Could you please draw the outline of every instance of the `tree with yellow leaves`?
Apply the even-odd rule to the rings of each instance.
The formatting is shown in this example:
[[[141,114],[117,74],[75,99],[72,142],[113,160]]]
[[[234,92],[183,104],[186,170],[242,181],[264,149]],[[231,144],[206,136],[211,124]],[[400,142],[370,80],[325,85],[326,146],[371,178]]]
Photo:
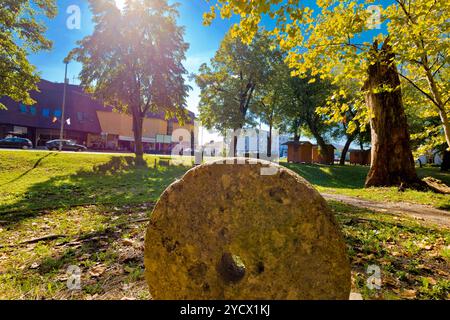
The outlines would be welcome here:
[[[365,113],[370,120],[372,136],[372,164],[365,186],[414,185],[420,183],[415,171],[402,95],[401,80],[418,91],[429,100],[439,115],[447,144],[450,147],[449,106],[450,100],[448,72],[450,47],[449,37],[450,25],[448,18],[450,11],[447,0],[394,0],[384,8],[371,6],[375,1],[335,0],[317,0],[315,7],[304,6],[302,0],[259,0],[255,1],[217,0],[210,12],[205,14],[204,19],[207,25],[219,12],[222,18],[229,18],[233,15],[240,16],[240,22],[233,26],[233,33],[247,41],[256,33],[264,15],[276,20],[276,26],[271,30],[282,50],[287,50],[289,66],[295,70],[294,75],[302,76],[310,72],[323,78],[330,78],[337,82],[347,79],[358,82],[366,101],[359,112],[362,117]],[[386,23],[387,31],[373,36],[371,29],[378,23]],[[379,14],[380,21],[373,21],[374,13]],[[367,35],[372,36],[370,41],[362,41]],[[347,92],[340,90],[339,94],[345,96]]]

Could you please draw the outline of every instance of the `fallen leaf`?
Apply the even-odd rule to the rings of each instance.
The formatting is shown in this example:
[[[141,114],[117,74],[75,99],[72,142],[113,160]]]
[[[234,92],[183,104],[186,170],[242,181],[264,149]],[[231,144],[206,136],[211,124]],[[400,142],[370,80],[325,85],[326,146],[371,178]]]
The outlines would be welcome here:
[[[30,269],[35,269],[39,268],[40,264],[36,262],[35,262],[31,264]]]
[[[133,239],[124,238],[126,239],[122,239],[122,244],[126,246],[134,246],[136,244],[135,241],[131,240]]]
[[[106,266],[100,264],[95,266],[89,270],[89,274],[94,277],[98,277],[103,274],[106,269]]]
[[[417,294],[416,290],[405,290],[401,293],[402,297],[413,299],[411,298],[416,298],[416,294]]]
[[[361,294],[359,293],[351,292],[350,295],[349,300],[363,300],[363,298]]]
[[[436,285],[437,281],[433,278],[429,277],[424,278],[428,281],[428,283],[432,285]]]

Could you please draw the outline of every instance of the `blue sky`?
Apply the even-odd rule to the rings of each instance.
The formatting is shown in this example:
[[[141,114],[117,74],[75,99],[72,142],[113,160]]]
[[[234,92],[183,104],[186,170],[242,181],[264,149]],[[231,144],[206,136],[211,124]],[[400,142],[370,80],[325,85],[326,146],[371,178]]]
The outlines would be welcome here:
[[[87,0],[57,0],[59,10],[57,18],[50,20],[44,19],[48,29],[46,33],[47,37],[53,41],[53,47],[51,51],[42,52],[30,56],[30,61],[37,66],[38,70],[43,78],[50,81],[63,82],[64,76],[64,68],[63,59],[71,49],[75,47],[77,41],[92,33],[93,27]],[[208,62],[218,48],[221,40],[233,22],[217,19],[211,26],[207,27],[202,25],[202,14],[208,10],[209,6],[204,0],[177,0],[180,4],[179,10],[180,12],[179,25],[185,26],[185,40],[190,46],[185,63],[185,66],[190,73],[196,72],[202,63]],[[81,29],[70,29],[66,26],[66,22],[71,14],[66,12],[71,5],[79,6],[81,10]],[[197,113],[199,89],[195,85],[195,83],[189,82],[193,89],[190,93],[188,101],[188,109]],[[68,69],[68,77],[71,83],[78,83],[77,76],[81,69],[81,65],[75,62],[70,62]]]

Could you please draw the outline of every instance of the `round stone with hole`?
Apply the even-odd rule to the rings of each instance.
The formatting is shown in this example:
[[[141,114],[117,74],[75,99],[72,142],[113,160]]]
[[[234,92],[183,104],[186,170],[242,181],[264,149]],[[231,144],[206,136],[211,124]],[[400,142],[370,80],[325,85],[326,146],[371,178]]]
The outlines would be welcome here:
[[[307,181],[289,169],[264,161],[236,158],[216,161],[193,168],[180,179],[167,188],[154,208],[145,238],[145,275],[153,299],[348,299],[350,291],[350,268],[344,241],[334,217],[323,198]]]

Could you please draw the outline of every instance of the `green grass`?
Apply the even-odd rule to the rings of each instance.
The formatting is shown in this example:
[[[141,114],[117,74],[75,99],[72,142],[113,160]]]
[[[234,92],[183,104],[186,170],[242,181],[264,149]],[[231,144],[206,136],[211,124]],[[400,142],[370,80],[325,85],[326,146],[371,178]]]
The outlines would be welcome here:
[[[150,297],[143,275],[143,236],[153,205],[165,187],[183,175],[190,166],[153,166],[160,157],[146,156],[147,167],[135,168],[132,157],[127,155],[0,151],[0,299],[146,299]],[[404,216],[387,213],[377,213],[336,202],[329,202],[343,231],[352,265],[352,281],[353,291],[361,292],[366,299],[449,299],[450,289],[449,276],[450,230],[422,225],[417,221]],[[442,206],[449,198],[424,192],[419,197],[412,192],[399,193],[394,189],[362,189],[367,168],[357,167],[286,165],[302,175],[322,191],[337,192],[380,200],[402,200]],[[382,290],[369,290],[366,285],[368,265],[380,266],[382,273]],[[80,266],[82,289],[73,291],[67,289],[67,268],[71,265]],[[448,182],[448,175],[439,173],[435,168],[427,168],[418,172],[423,175],[432,175]],[[51,234],[58,235],[58,238],[25,244],[21,242]]]
[[[448,254],[450,239],[450,230],[426,226],[422,225],[417,221],[404,216],[375,212],[358,208],[338,202],[330,201],[329,203],[336,216],[347,243],[349,255],[352,267],[352,290],[361,293],[365,299],[450,299],[450,280],[449,267],[450,261]],[[380,266],[382,286],[380,290],[368,289],[366,282],[369,276],[367,269],[369,265]]]
[[[0,152],[0,213],[10,213],[17,217],[21,214],[42,209],[48,209],[90,204],[111,204],[120,205],[156,201],[164,189],[168,185],[187,170],[186,166],[154,167],[156,159],[157,163],[161,159],[150,155],[146,157],[147,167],[135,168],[133,156],[100,155],[67,153],[31,152]]]
[[[423,192],[412,190],[407,190],[400,193],[396,187],[382,188],[364,188],[364,184],[369,168],[364,166],[330,166],[320,165],[288,164],[282,164],[298,173],[314,185],[320,192],[329,193],[334,193],[378,201],[390,201],[395,202],[400,201],[423,204],[446,210],[450,210],[450,195],[437,194],[433,192]],[[450,173],[439,172],[439,168],[433,167],[417,168],[417,172],[420,177],[431,176],[441,180],[450,186]]]

